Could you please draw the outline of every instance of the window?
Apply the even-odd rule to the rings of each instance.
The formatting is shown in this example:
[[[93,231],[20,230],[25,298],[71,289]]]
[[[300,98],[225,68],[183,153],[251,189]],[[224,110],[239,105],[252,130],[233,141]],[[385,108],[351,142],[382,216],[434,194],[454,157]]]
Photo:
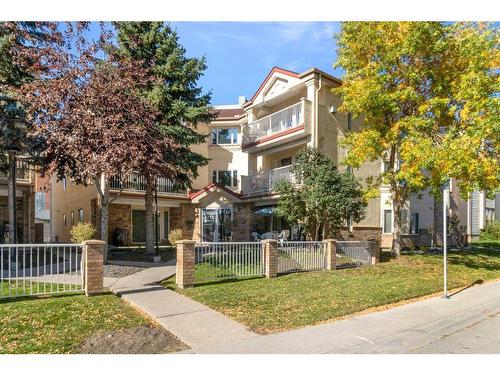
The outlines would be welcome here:
[[[384,210],[384,218],[383,227],[384,233],[392,233],[392,210]]]
[[[78,212],[79,222],[82,223],[84,219],[84,211],[83,209],[79,209]]]
[[[164,235],[164,239],[168,239],[169,229],[169,212],[167,211],[165,211],[163,217]]]
[[[66,179],[67,178],[63,177],[62,181],[63,187],[64,192],[67,188],[67,184]]]
[[[74,211],[71,211],[71,225],[74,226]]]
[[[227,208],[221,208],[219,209],[202,209],[202,238],[203,242],[222,242],[231,241],[232,237],[232,210]]]
[[[65,228],[67,225],[67,223],[66,214],[63,214],[63,224]]]
[[[401,209],[401,215],[400,230],[402,234],[409,234],[410,232],[409,213],[407,209]]]
[[[410,234],[419,234],[419,214],[417,213],[413,213],[411,214],[410,223]]]
[[[347,116],[348,116],[347,119],[347,128],[349,131],[352,130],[352,114],[349,112]]]
[[[212,181],[220,184],[227,187],[237,187],[238,185],[238,178],[236,169],[231,171],[213,171],[212,177]]]
[[[212,129],[212,144],[222,144],[220,145],[229,144],[237,144],[238,142],[238,129],[236,128],[214,128],[216,129]]]

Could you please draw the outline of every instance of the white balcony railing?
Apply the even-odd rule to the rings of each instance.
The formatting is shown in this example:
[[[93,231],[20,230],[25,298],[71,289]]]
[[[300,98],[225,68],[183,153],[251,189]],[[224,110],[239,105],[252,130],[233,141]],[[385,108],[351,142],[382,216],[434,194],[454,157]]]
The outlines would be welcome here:
[[[290,166],[286,166],[266,171],[259,172],[259,173],[247,176],[241,176],[241,188],[242,194],[268,193],[273,191],[278,181],[283,180],[287,180],[291,181],[292,178],[290,170]]]
[[[135,172],[122,179],[118,176],[111,177],[110,182],[110,189],[121,189],[125,190],[142,192],[145,191],[146,186],[146,182],[145,177]],[[157,191],[160,193],[172,193],[185,194],[187,189],[179,185],[166,178],[160,177],[157,180]]]
[[[299,102],[284,109],[262,118],[252,123],[247,124],[244,129],[243,139],[243,143],[250,143],[255,141],[262,137],[283,131],[300,125],[304,123],[304,113],[303,102]]]

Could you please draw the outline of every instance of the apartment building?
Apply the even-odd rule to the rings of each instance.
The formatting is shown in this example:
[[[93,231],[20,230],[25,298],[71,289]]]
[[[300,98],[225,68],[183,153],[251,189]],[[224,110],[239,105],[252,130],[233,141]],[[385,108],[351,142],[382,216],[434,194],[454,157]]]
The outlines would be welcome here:
[[[26,160],[22,158],[18,158],[16,164],[16,187],[17,241],[19,243],[29,243],[35,241],[35,202],[34,198],[35,182],[35,176],[34,172],[30,170],[29,165]],[[0,172],[0,243],[9,243],[8,232],[9,225],[8,208],[8,199],[7,176]]]
[[[211,159],[207,167],[203,167],[190,189],[183,191],[166,179],[158,179],[158,225],[160,242],[165,244],[170,230],[180,228],[185,238],[200,242],[245,241],[279,235],[285,239],[296,240],[304,238],[299,226],[290,226],[274,214],[279,197],[273,189],[279,179],[291,179],[290,167],[299,149],[308,146],[315,146],[341,163],[347,152],[339,144],[348,132],[358,130],[362,122],[336,110],[341,104],[339,96],[332,93],[331,89],[342,84],[340,80],[315,68],[299,73],[275,67],[267,75],[253,96],[248,101],[241,97],[238,104],[215,107],[217,118],[209,124],[202,124],[198,130],[211,135],[206,143],[191,148]],[[109,207],[109,243],[120,245],[144,243],[144,184],[141,176],[133,174],[125,182],[115,178],[111,179],[111,196],[116,196],[122,187],[124,189]],[[90,222],[98,225],[99,213],[97,195],[94,187],[77,185],[68,180],[58,181],[52,178],[52,201],[51,205],[52,241],[68,241],[70,228],[78,222]],[[382,186],[379,197],[369,200],[366,218],[350,228],[343,228],[341,238],[381,240],[384,247],[391,247],[393,228],[393,213],[389,190]],[[403,237],[407,244],[430,245],[429,227],[434,226],[435,200],[428,192],[409,198],[403,211]],[[362,179],[383,173],[384,164],[381,160],[367,163],[353,172]]]

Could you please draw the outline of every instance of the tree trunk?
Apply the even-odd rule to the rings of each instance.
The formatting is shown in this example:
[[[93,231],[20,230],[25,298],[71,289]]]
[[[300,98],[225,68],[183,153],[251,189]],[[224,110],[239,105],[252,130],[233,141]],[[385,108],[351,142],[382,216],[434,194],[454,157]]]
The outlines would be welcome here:
[[[155,230],[153,214],[154,188],[154,181],[151,179],[146,179],[146,186],[144,198],[145,200],[145,221],[146,241],[145,245],[146,249],[146,254],[151,255],[155,255]]]
[[[14,152],[9,152],[8,155],[9,159],[8,182],[8,211],[9,229],[8,233],[9,237],[9,243],[13,244],[17,243],[17,221],[16,198],[16,157]]]
[[[401,253],[401,211],[403,207],[403,204],[399,198],[393,198],[393,209],[394,213],[393,224],[394,229],[393,232],[393,239],[391,251],[392,255],[399,257]]]
[[[103,173],[100,178],[96,178],[94,181],[98,195],[99,199],[100,215],[100,239],[105,242],[103,258],[105,263],[107,259],[108,229],[109,215],[109,183],[107,177]]]

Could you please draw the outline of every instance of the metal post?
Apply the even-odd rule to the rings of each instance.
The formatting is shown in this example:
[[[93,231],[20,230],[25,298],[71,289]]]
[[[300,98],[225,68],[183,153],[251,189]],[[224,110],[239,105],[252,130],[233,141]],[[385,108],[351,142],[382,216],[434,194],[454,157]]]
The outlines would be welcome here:
[[[9,237],[9,244],[17,244],[17,225],[16,192],[16,155],[14,150],[8,150],[9,165],[8,182],[8,211],[9,229],[8,233]]]
[[[443,264],[444,274],[443,283],[444,293],[443,298],[448,298],[447,283],[447,212],[449,204],[449,188],[445,188],[443,192]]]
[[[158,193],[158,187],[156,182],[155,189],[155,231],[156,243],[155,256],[158,257],[160,256],[159,251],[159,219],[158,200],[158,196],[157,191]]]

